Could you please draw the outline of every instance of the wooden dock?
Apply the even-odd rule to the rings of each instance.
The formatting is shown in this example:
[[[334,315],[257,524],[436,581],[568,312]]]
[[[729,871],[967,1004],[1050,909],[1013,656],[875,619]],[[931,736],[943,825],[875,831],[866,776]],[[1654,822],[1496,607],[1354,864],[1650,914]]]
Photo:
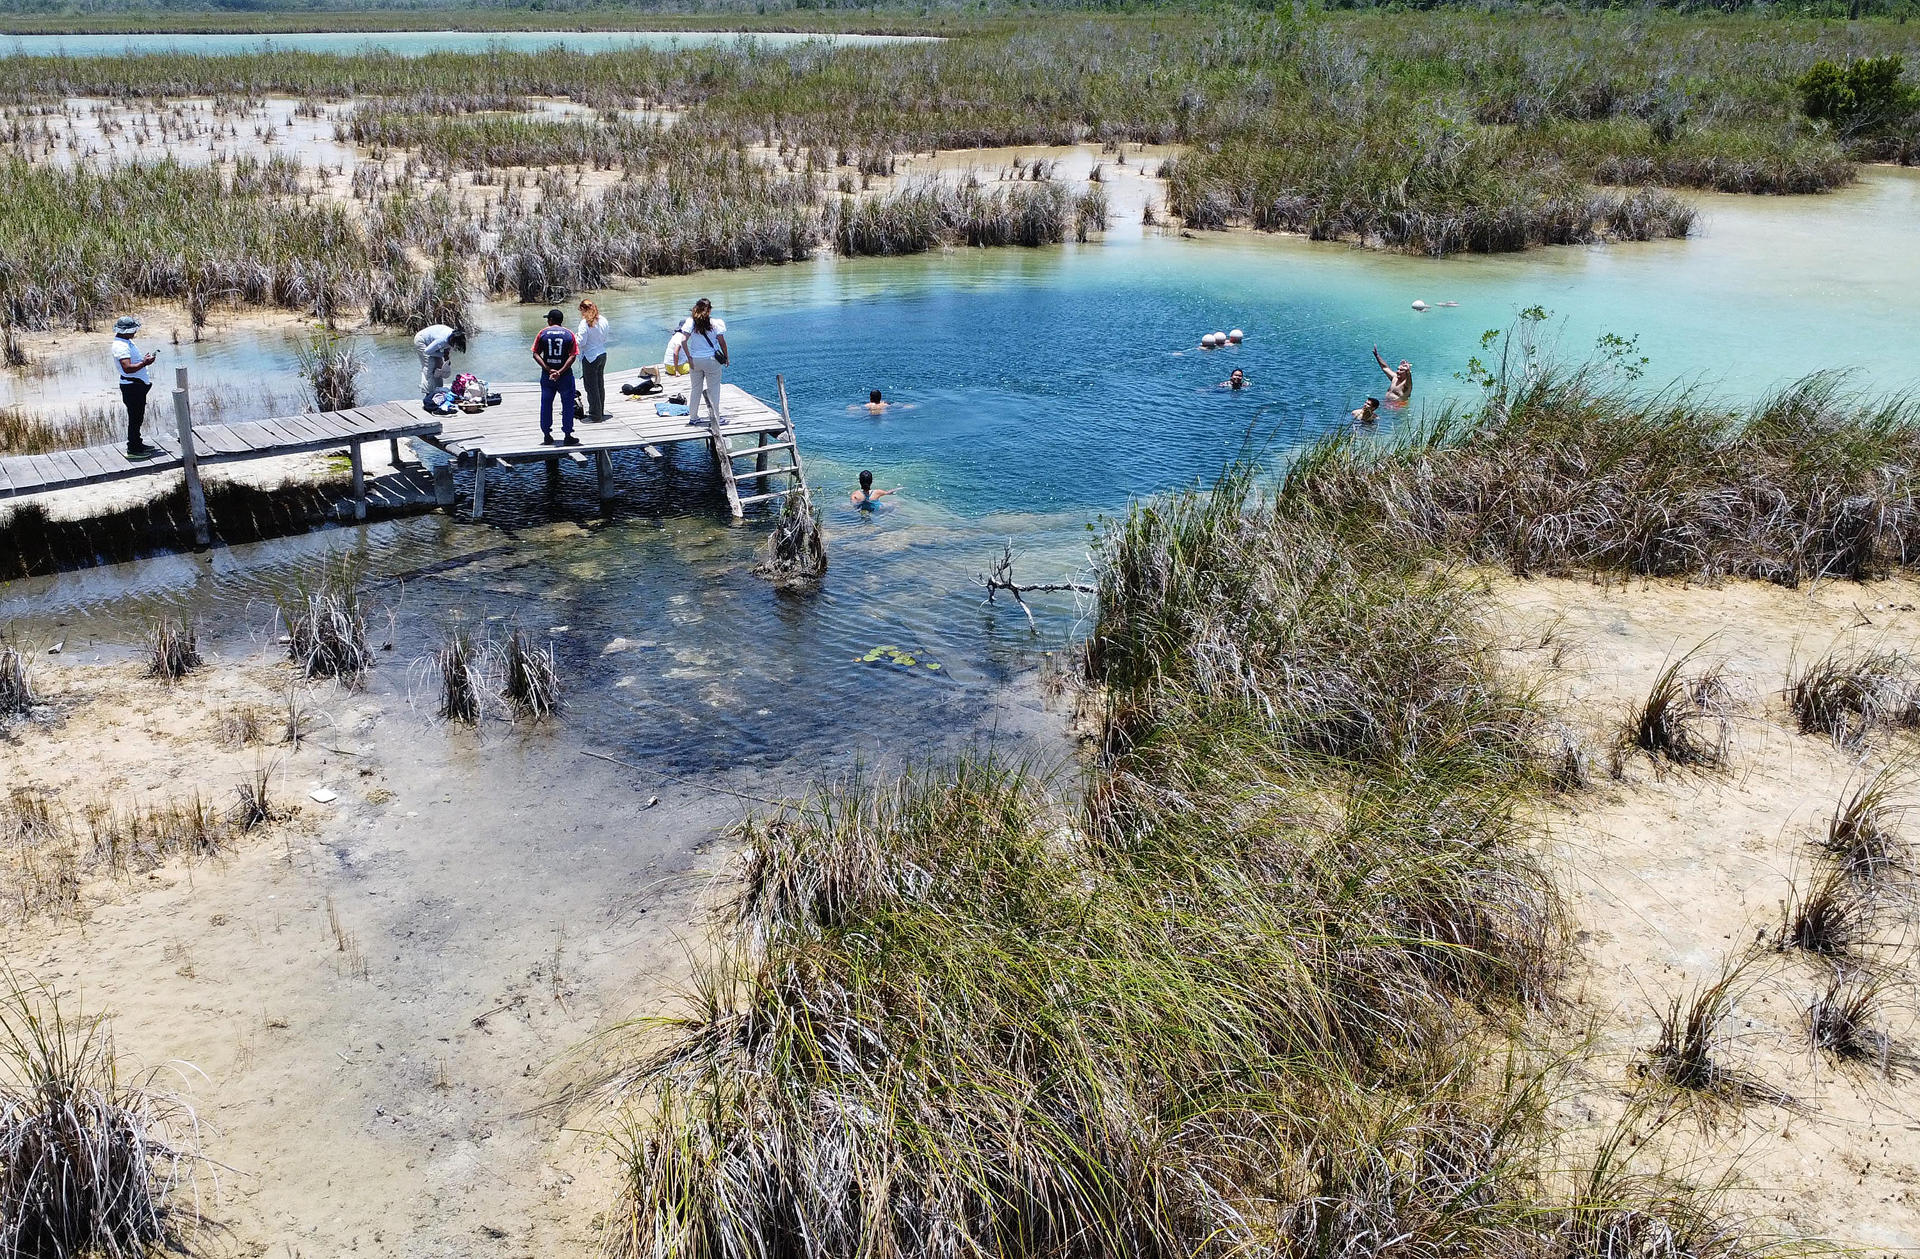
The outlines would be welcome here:
[[[612,495],[612,453],[636,449],[658,459],[666,446],[689,441],[708,443],[720,472],[732,515],[742,518],[745,507],[805,490],[804,467],[793,429],[782,377],[776,377],[779,409],[730,383],[721,385],[721,423],[689,424],[685,396],[690,388],[687,377],[667,377],[663,392],[629,397],[619,393],[621,385],[638,383],[642,373],[638,369],[607,374],[607,421],[599,423],[576,422],[577,447],[542,445],[539,423],[539,389],[536,382],[495,385],[502,401],[482,412],[445,417],[437,434],[424,438],[474,474],[472,514],[476,520],[484,514],[487,470],[537,462],[555,465],[562,461],[595,465],[602,499]],[[553,419],[554,437],[562,435],[558,402]],[[752,467],[737,466],[744,459],[753,459]]]
[[[11,499],[174,472],[184,472],[198,540],[207,542],[207,520],[198,469],[203,466],[344,449],[351,459],[356,519],[366,516],[366,481],[362,448],[368,442],[387,440],[395,466],[400,465],[400,440],[419,438],[446,452],[452,465],[470,467],[474,474],[472,516],[483,516],[487,470],[534,462],[595,464],[603,500],[612,494],[612,453],[635,449],[659,459],[663,447],[686,441],[707,442],[720,472],[732,515],[741,518],[745,507],[805,490],[804,471],[781,377],[776,377],[779,409],[731,384],[722,385],[720,422],[691,425],[686,414],[687,377],[668,377],[662,392],[630,398],[619,387],[641,380],[639,369],[607,375],[609,420],[599,423],[576,422],[577,447],[541,444],[538,384],[525,381],[494,386],[502,401],[482,412],[439,417],[426,414],[417,401],[386,402],[361,408],[223,425],[193,425],[186,369],[179,368],[173,393],[177,435],[147,438],[165,453],[143,461],[128,460],[121,446],[102,446],[45,454],[0,457],[0,499]],[[451,467],[435,471],[436,494],[443,506],[453,504]]]

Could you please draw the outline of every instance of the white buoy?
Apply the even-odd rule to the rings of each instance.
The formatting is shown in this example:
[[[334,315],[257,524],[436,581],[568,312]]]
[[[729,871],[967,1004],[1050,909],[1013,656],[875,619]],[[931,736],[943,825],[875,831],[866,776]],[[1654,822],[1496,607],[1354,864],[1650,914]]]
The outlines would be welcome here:
[[[1228,332],[1227,337],[1229,342],[1237,344],[1242,342],[1244,337],[1243,331],[1237,327]]]
[[[1418,312],[1424,312],[1429,308],[1427,303],[1422,300],[1417,299],[1412,302],[1412,309]]]

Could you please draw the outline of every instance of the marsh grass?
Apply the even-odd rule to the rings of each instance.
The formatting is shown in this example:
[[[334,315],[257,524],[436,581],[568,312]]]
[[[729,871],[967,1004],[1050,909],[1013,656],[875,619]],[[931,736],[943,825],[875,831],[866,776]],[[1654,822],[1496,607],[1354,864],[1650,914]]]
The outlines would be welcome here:
[[[100,1255],[110,1259],[140,1259],[158,1250],[182,1247],[200,1223],[197,1177],[203,1169],[195,1113],[177,1093],[162,1087],[159,1074],[126,1075],[103,1015],[86,1016],[62,1004],[53,990],[6,972],[0,999],[0,1252],[20,1256]]]
[[[1830,820],[1824,842],[1825,848],[1848,873],[1871,880],[1893,873],[1911,871],[1910,847],[1899,831],[1908,806],[1906,796],[1907,777],[1905,771],[1889,765],[1851,785]]]
[[[1676,766],[1718,769],[1727,763],[1731,740],[1731,696],[1721,664],[1711,664],[1690,675],[1684,672],[1699,648],[1668,662],[1656,677],[1646,696],[1633,705],[1621,729],[1620,742]]]
[[[245,833],[282,819],[290,814],[290,809],[277,803],[274,797],[273,778],[279,767],[278,760],[259,765],[235,787],[235,802],[229,814],[232,823]]]
[[[1793,1105],[1793,1099],[1747,1070],[1726,1065],[1722,1058],[1735,1008],[1752,982],[1751,959],[1727,963],[1716,975],[1673,997],[1660,1021],[1660,1038],[1648,1054],[1647,1075],[1706,1103]]]
[[[680,1011],[607,1037],[575,1093],[623,1103],[626,1198],[608,1226],[616,1255],[771,1252],[801,1237],[809,1254],[1182,1255],[1211,1252],[1600,1254],[1551,1245],[1687,1237],[1708,1255],[1713,1216],[1690,1190],[1605,1181],[1618,1199],[1553,1198],[1539,1174],[1547,1080],[1498,1029],[1551,1001],[1565,952],[1564,915],[1520,805],[1541,783],[1542,715],[1497,669],[1476,587],[1362,536],[1239,469],[1208,491],[1156,498],[1110,524],[1096,552],[1097,606],[1085,667],[1106,698],[1094,765],[1078,785],[992,753],[823,784],[802,801],[743,823],[744,866],[718,940]]]
[[[500,649],[504,696],[515,713],[536,724],[549,720],[559,712],[561,704],[561,688],[554,649],[551,642],[543,646],[536,643],[531,635],[516,627],[510,633]]]
[[[26,655],[15,646],[0,646],[0,717],[14,717],[26,714],[36,702]]]
[[[365,361],[356,342],[349,338],[342,337],[323,326],[295,347],[300,375],[306,382],[312,402],[318,411],[331,412],[352,409],[358,402],[359,379],[365,368]]]
[[[0,454],[37,454],[111,443],[124,434],[124,418],[104,408],[86,407],[64,415],[47,415],[17,407],[0,407]]]
[[[1776,948],[1800,950],[1831,961],[1855,959],[1876,940],[1883,917],[1878,904],[1859,887],[1845,867],[1835,866],[1813,876],[1804,888],[1797,889],[1783,907],[1782,924],[1775,938]]]
[[[1784,694],[1799,723],[1800,732],[1825,734],[1843,747],[1857,746],[1873,729],[1920,726],[1920,681],[1907,654],[1888,648],[1837,649],[1796,668],[1790,663]]]
[[[147,676],[170,682],[179,680],[203,661],[198,647],[197,630],[190,620],[163,616],[155,620],[149,627],[146,646]]]
[[[304,678],[335,678],[353,687],[375,661],[369,644],[358,573],[349,561],[330,562],[312,584],[281,598],[280,613],[288,638],[288,654]]]
[[[1836,971],[1807,1006],[1806,1021],[1811,1044],[1842,1062],[1874,1067],[1883,1078],[1907,1075],[1920,1068],[1920,1061],[1907,1047],[1898,1044],[1882,1027],[1895,994],[1891,983],[1883,974],[1857,969]]]
[[[1920,456],[1920,432],[1911,400],[1866,398],[1846,389],[1844,378],[1829,374],[1805,377],[1744,412],[1732,412],[1686,392],[1636,393],[1598,362],[1574,369],[1538,360],[1525,363],[1510,337],[1510,363],[1490,377],[1486,396],[1472,410],[1444,413],[1377,447],[1362,448],[1348,432],[1332,435],[1300,457],[1302,491],[1325,510],[1365,520],[1401,545],[1508,568],[1518,576],[1613,572],[1713,580],[1736,575],[1790,586],[1812,579],[1870,579],[1920,561],[1920,496],[1913,487]]]
[[[482,662],[483,652],[477,652],[469,635],[463,629],[454,629],[430,659],[429,668],[438,683],[437,715],[444,720],[469,725],[477,724],[481,717],[486,686]]]

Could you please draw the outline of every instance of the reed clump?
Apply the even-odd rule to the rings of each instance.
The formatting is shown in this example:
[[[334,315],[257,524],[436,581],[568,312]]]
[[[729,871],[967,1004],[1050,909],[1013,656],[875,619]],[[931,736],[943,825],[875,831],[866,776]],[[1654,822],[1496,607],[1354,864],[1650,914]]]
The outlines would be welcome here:
[[[439,683],[439,699],[436,712],[442,719],[469,725],[477,724],[481,716],[484,681],[472,640],[464,630],[454,630],[431,659],[431,668]]]
[[[101,1255],[111,1259],[133,1259],[184,1245],[200,1223],[196,1177],[201,1164],[196,1117],[182,1098],[162,1086],[158,1073],[127,1076],[103,1015],[84,1016],[63,1005],[52,989],[7,973],[0,997],[0,1252],[15,1256]]]
[[[1657,675],[1645,698],[1634,704],[1621,729],[1621,743],[1678,766],[1717,767],[1726,765],[1731,745],[1731,698],[1722,667],[1716,663],[1690,674],[1684,672],[1694,653],[1670,661]]]
[[[305,678],[335,678],[354,686],[375,661],[368,640],[358,573],[347,563],[328,564],[312,587],[302,589],[282,601],[280,611],[286,630],[289,657]]]
[[[1802,732],[1824,734],[1843,746],[1856,746],[1875,728],[1920,726],[1920,680],[1908,655],[1888,648],[1865,647],[1832,651],[1798,668],[1790,667],[1784,693]]]
[[[162,616],[150,625],[147,637],[147,676],[171,682],[179,680],[202,662],[198,644],[197,629],[190,619]]]
[[[511,631],[501,649],[504,696],[515,713],[536,724],[549,720],[559,712],[561,704],[561,688],[554,649],[551,643],[540,645],[526,631],[516,628]]]
[[[365,369],[365,362],[358,346],[351,338],[342,337],[323,326],[296,347],[300,375],[306,382],[313,403],[318,411],[329,412],[351,409],[358,404],[360,377]]]
[[[26,654],[14,646],[0,646],[0,718],[16,717],[28,713],[36,702]]]
[[[1905,871],[1911,867],[1910,846],[1899,831],[1907,806],[1904,796],[1905,773],[1889,766],[1861,779],[1842,799],[1831,818],[1824,841],[1825,850],[1848,872],[1871,879],[1890,872]]]

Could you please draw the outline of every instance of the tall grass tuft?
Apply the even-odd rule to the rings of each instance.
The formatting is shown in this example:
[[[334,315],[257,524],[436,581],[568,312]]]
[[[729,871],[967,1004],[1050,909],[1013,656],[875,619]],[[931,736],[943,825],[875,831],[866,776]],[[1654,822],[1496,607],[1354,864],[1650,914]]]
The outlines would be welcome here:
[[[484,686],[479,656],[465,630],[456,629],[450,633],[443,645],[435,653],[430,664],[440,686],[437,713],[442,719],[469,725],[476,724],[481,716]]]
[[[1898,831],[1907,808],[1903,793],[1904,774],[1888,766],[1863,779],[1846,794],[1830,820],[1823,846],[1847,872],[1870,879],[1911,867],[1909,847]]]
[[[358,404],[359,379],[365,368],[365,363],[358,346],[352,339],[342,337],[323,326],[296,347],[300,375],[305,381],[317,411],[330,412],[351,409]]]
[[[27,713],[36,701],[25,654],[13,646],[0,646],[0,717],[13,717]]]
[[[516,713],[537,724],[548,720],[558,713],[561,703],[561,689],[554,650],[551,644],[537,645],[529,634],[515,627],[510,633],[502,649],[503,694]]]
[[[1812,1044],[1843,1061],[1871,1065],[1883,1075],[1892,1075],[1896,1069],[1912,1070],[1916,1064],[1911,1053],[1899,1047],[1880,1026],[1880,1017],[1892,995],[1886,978],[1857,968],[1835,972],[1807,1008],[1807,1025]]]
[[[1656,677],[1645,698],[1634,703],[1621,730],[1622,743],[1679,766],[1716,767],[1726,764],[1730,747],[1731,729],[1729,717],[1730,698],[1721,667],[1716,664],[1690,676],[1682,672],[1695,653],[1691,652],[1669,662]]]
[[[178,1095],[160,1087],[157,1074],[126,1078],[104,1015],[83,1016],[64,1007],[52,989],[27,982],[8,971],[0,997],[0,1252],[20,1256],[102,1255],[110,1259],[135,1259],[185,1243],[199,1223],[195,1174],[201,1164],[195,1115]]]
[[[147,641],[147,677],[176,682],[203,661],[198,647],[197,630],[190,620],[162,616],[149,626]]]
[[[1882,647],[1832,651],[1799,669],[1790,668],[1784,693],[1803,733],[1821,733],[1843,746],[1855,746],[1875,727],[1920,725],[1920,681],[1907,654]]]
[[[1746,986],[1744,964],[1735,961],[1723,967],[1717,975],[1674,997],[1660,1021],[1660,1038],[1649,1054],[1647,1069],[1651,1077],[1709,1102],[1790,1104],[1792,1099],[1744,1069],[1728,1066],[1720,1058],[1726,1027]]]
[[[356,685],[373,663],[373,654],[369,646],[357,572],[346,562],[328,564],[312,587],[303,588],[280,602],[280,613],[288,635],[288,654],[305,678],[328,677]]]
[[[1798,949],[1828,959],[1844,959],[1854,956],[1873,939],[1879,919],[1874,902],[1853,883],[1846,868],[1837,865],[1814,877],[1805,889],[1796,891],[1784,908],[1782,925],[1775,939],[1779,949]]]

